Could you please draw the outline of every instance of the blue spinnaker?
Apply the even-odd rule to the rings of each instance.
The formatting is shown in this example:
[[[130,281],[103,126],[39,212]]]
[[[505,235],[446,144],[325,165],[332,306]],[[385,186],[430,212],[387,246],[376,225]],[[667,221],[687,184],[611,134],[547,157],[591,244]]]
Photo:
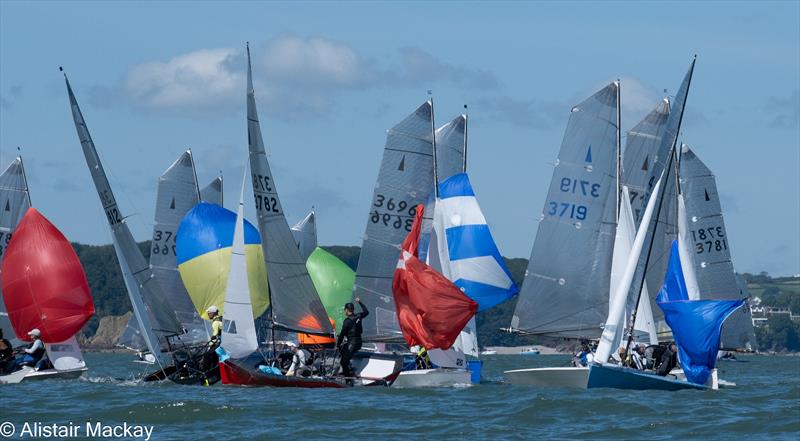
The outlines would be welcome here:
[[[669,263],[663,286],[657,297],[657,303],[664,313],[665,319],[672,331],[678,350],[679,360],[688,381],[697,384],[705,384],[715,366],[717,352],[719,348],[721,328],[726,318],[744,304],[744,300],[689,300],[681,263],[679,258],[677,241],[673,241]]]
[[[452,176],[439,184],[439,197],[436,201],[434,220],[434,229],[437,241],[439,263],[443,274],[479,305],[479,312],[508,300],[517,294],[519,290],[499,251],[480,208],[466,173],[459,173]],[[429,255],[429,260],[435,259]]]

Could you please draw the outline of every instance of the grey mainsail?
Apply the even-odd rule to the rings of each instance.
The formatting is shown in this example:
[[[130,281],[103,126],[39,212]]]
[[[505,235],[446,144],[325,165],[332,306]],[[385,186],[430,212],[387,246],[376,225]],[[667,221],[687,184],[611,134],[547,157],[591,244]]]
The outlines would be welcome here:
[[[465,171],[466,128],[467,116],[462,114],[436,130],[437,168],[437,177],[440,183],[454,175]]]
[[[739,299],[747,296],[739,287],[730,254],[730,239],[726,231],[715,178],[711,171],[688,146],[683,145],[680,163],[681,191],[685,200],[687,221],[689,228],[687,235],[691,240],[694,266],[701,299]],[[727,349],[742,349],[755,350],[757,346],[749,308],[740,308],[725,321],[722,331],[721,346]]]
[[[200,317],[183,284],[176,264],[176,234],[181,221],[187,212],[199,202],[199,196],[194,163],[191,151],[187,150],[163,173],[159,179],[155,212],[155,222],[151,244],[150,266],[155,277],[187,335],[181,338],[186,342],[197,342],[206,341],[208,337],[204,321]]]
[[[148,264],[137,245],[117,204],[91,137],[66,75],[64,75],[74,122],[84,155],[112,234],[114,247],[137,321],[150,351],[161,359],[161,347],[170,347],[166,336],[179,334],[183,331],[179,321],[170,307]]]
[[[252,80],[252,71],[248,46],[247,121],[250,165],[252,176],[252,184],[264,256],[267,269],[271,303],[271,319],[274,326],[288,330],[327,335],[334,333],[327,314],[312,282],[284,214],[267,158],[263,142],[257,111]]]
[[[636,226],[640,224],[640,219],[654,185],[666,163],[670,145],[666,142],[662,142],[667,121],[670,111],[670,101],[665,98],[641,121],[627,133],[623,172],[624,183],[628,188]]]
[[[510,326],[518,332],[580,338],[599,338],[608,312],[610,277],[616,222],[618,150],[617,140],[618,122],[618,84],[611,83],[572,109],[551,181],[519,299]]]
[[[411,229],[418,204],[427,204],[434,189],[432,127],[432,103],[427,101],[399,123],[388,130],[383,156],[369,212],[355,279],[354,292],[370,309],[371,313],[363,321],[364,339],[370,341],[402,341],[403,336],[398,324],[392,289],[392,280],[400,253],[400,245]]]
[[[316,248],[318,243],[317,238],[317,234],[315,212],[311,211],[308,215],[291,228],[294,239],[300,252],[301,257],[306,260]]]
[[[21,157],[17,157],[0,176],[0,262],[2,262],[4,252],[19,222],[31,205],[27,182]],[[17,339],[2,299],[2,294],[0,290],[0,327],[5,337],[11,341],[14,346],[21,344],[21,340]]]
[[[207,185],[200,190],[200,199],[207,202],[223,206],[223,180],[222,176],[219,176],[216,178]]]

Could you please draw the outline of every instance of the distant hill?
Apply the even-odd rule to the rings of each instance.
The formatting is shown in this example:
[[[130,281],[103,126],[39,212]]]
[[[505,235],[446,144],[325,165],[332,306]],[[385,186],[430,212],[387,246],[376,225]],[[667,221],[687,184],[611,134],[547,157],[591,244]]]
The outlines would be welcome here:
[[[95,246],[72,243],[75,250],[84,266],[91,291],[93,295],[97,314],[83,330],[84,337],[90,337],[96,332],[101,318],[109,316],[120,316],[132,310],[112,245]],[[517,298],[477,315],[479,341],[482,346],[515,346],[533,344],[560,345],[558,340],[533,336],[524,337],[500,331],[509,326]],[[759,296],[765,306],[788,307],[800,314],[800,281],[796,278],[771,278],[765,272],[758,275],[744,273],[751,296]],[[322,247],[339,258],[355,271],[361,248],[353,246],[324,246]],[[521,287],[528,260],[521,258],[504,259],[516,283]],[[138,243],[145,257],[149,259],[150,241]],[[796,335],[789,328],[787,339],[800,338],[800,326],[797,326]],[[775,346],[771,335],[763,348],[767,349]],[[762,331],[759,335],[759,342],[766,337]]]

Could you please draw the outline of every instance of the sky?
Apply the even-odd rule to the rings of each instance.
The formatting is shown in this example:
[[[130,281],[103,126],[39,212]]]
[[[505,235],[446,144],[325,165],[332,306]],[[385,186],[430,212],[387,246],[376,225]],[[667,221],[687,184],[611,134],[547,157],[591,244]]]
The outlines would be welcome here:
[[[138,241],[151,238],[157,178],[188,147],[193,153],[201,186],[222,172],[226,180],[226,206],[233,208],[247,155],[244,43],[250,41],[261,125],[275,181],[290,225],[315,208],[321,245],[361,245],[387,130],[433,94],[437,126],[469,108],[469,170],[475,191],[503,255],[528,258],[571,107],[615,79],[621,78],[623,131],[633,126],[666,95],[675,93],[695,53],[698,57],[680,136],[716,174],[736,271],[788,275],[800,273],[800,2],[468,2],[68,2],[23,2],[0,0],[0,162],[4,168],[21,147],[34,205],[56,224],[70,240],[94,244],[110,243],[110,234],[80,148],[59,67],[64,65],[122,210]]]

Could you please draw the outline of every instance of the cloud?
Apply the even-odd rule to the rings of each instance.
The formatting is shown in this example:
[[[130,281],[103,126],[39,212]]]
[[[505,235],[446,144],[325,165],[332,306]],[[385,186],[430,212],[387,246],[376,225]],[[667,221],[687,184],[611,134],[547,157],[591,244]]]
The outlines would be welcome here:
[[[785,98],[772,97],[768,97],[764,106],[764,111],[769,119],[768,126],[778,128],[797,128],[800,124],[800,91],[795,89],[790,96]]]
[[[455,65],[441,60],[419,48],[405,47],[398,50],[383,67],[377,62],[366,58],[349,45],[323,37],[303,37],[292,35],[283,35],[268,40],[262,49],[251,48],[255,86],[258,96],[259,110],[274,118],[289,120],[310,116],[323,117],[330,114],[336,103],[337,96],[344,91],[386,87],[428,87],[436,83],[447,83],[466,88],[485,90],[497,89],[500,83],[492,73]],[[100,88],[96,90],[96,101],[101,105],[112,102],[114,94],[122,93],[135,107],[145,110],[183,111],[191,114],[204,113],[218,114],[233,109],[240,109],[246,74],[243,49],[218,48],[214,49],[201,49],[173,57],[166,61],[153,61],[140,64],[130,69],[119,88]]]
[[[225,48],[221,49],[202,49],[175,57],[165,62],[148,62],[135,66],[129,71],[124,83],[124,89],[129,98],[140,106],[166,109],[207,108],[232,99],[238,91],[240,96],[244,79],[241,71],[233,70],[231,61],[241,55],[241,50]]]
[[[475,107],[481,108],[486,115],[488,119],[505,122],[512,125],[537,129],[549,129],[558,124],[560,119],[568,116],[568,106],[564,103],[548,102],[531,99],[517,99],[507,96],[494,97],[478,99],[475,103]]]
[[[23,93],[23,89],[21,85],[13,85],[8,88],[8,93],[0,93],[0,108],[8,110],[12,108],[14,102],[22,98]],[[10,95],[11,99],[8,98]]]

